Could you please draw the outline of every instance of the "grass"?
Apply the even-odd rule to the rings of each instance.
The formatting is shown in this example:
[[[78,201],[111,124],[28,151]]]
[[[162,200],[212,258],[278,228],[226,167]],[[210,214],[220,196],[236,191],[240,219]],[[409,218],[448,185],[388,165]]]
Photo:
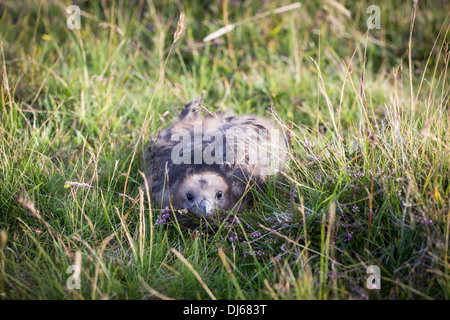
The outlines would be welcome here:
[[[421,1],[416,8],[409,2],[382,2],[380,29],[367,30],[368,9],[372,1],[338,1],[303,2],[301,8],[256,19],[252,18],[289,4],[285,2],[245,2],[225,1],[215,4],[140,1],[78,2],[82,12],[80,30],[69,30],[66,25],[68,2],[4,1],[0,3],[0,62],[2,79],[0,89],[0,294],[3,299],[448,299],[450,294],[449,243],[450,210],[449,179],[450,174],[449,91],[448,81],[450,7],[446,1]],[[231,108],[237,113],[269,114],[269,108],[285,128],[291,148],[288,171],[262,191],[254,190],[255,204],[235,220],[224,221],[217,233],[185,231],[172,223],[155,224],[161,212],[142,189],[143,151],[148,140],[173,121],[184,104],[200,94],[205,89],[205,105],[212,111]],[[366,289],[367,266],[378,265],[381,271],[381,290]],[[200,40],[228,24],[247,21],[212,42],[204,43]],[[80,266],[80,289],[69,289],[67,279],[74,274],[66,271],[70,265]],[[177,27],[181,11],[187,19],[183,30]]]

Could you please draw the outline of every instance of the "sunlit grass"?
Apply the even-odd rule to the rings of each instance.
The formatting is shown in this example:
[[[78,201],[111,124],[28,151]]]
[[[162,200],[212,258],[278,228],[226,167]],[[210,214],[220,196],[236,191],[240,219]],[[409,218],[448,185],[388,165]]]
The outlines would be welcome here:
[[[252,21],[259,14],[272,11],[290,3],[266,2],[239,4],[225,1],[221,6],[137,1],[106,4],[81,3],[81,30],[69,30],[66,26],[66,3],[22,2],[11,1],[0,4],[0,66],[2,81],[0,88],[0,295],[6,299],[409,299],[449,299],[450,279],[448,259],[450,196],[448,46],[450,28],[447,3],[419,2],[409,49],[412,4],[389,2],[381,5],[381,30],[366,30],[368,1],[348,2],[331,1],[304,3],[300,8]],[[173,223],[155,224],[162,210],[148,200],[143,177],[143,151],[149,139],[172,122],[184,104],[205,90],[204,104],[210,111],[233,109],[237,114],[254,113],[275,117],[286,132],[291,150],[287,170],[264,190],[254,190],[255,204],[235,220],[226,218],[215,233],[205,229],[190,232]],[[377,264],[382,272],[381,290],[373,291],[366,289],[366,268]],[[80,289],[69,289],[67,268],[75,263],[77,252],[81,253]],[[225,25],[250,20],[212,42],[202,43],[202,39]],[[186,16],[186,29],[176,29],[182,11]]]

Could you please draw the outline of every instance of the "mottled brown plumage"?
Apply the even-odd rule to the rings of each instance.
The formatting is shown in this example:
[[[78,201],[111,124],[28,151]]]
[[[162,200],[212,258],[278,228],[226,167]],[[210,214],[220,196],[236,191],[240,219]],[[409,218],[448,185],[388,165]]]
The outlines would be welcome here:
[[[178,209],[187,209],[197,217],[210,219],[220,214],[238,213],[251,197],[250,187],[262,187],[269,175],[276,174],[285,165],[286,145],[283,132],[272,119],[247,115],[233,115],[229,113],[221,113],[201,115],[202,95],[186,105],[179,116],[179,120],[159,134],[156,140],[150,142],[145,155],[146,176],[153,200],[163,207],[170,205]],[[178,222],[191,228],[197,225],[186,216],[177,215]]]

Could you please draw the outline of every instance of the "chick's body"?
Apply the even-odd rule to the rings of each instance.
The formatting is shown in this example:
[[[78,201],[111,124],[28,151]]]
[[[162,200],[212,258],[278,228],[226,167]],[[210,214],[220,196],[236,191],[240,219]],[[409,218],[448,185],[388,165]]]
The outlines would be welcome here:
[[[201,115],[199,111],[202,101],[202,96],[186,105],[179,117],[179,121],[161,132],[155,141],[150,142],[145,154],[147,181],[153,200],[163,207],[171,204],[174,208],[187,209],[198,217],[211,218],[220,213],[239,212],[250,197],[249,189],[255,185],[260,187],[267,181],[267,177],[276,173],[283,168],[286,155],[286,145],[283,132],[271,119],[249,115],[236,116],[223,113]],[[188,218],[177,216],[181,223],[192,226]]]

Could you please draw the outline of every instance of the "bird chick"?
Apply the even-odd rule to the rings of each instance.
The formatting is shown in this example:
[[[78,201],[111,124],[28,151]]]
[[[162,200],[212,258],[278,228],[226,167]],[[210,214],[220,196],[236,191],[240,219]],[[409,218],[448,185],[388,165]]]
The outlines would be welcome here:
[[[219,212],[230,208],[232,197],[230,194],[231,187],[227,182],[226,177],[217,172],[211,171],[203,171],[187,175],[181,182],[173,196],[173,206],[180,208],[185,208],[200,218],[203,216],[209,219],[213,218],[216,212]]]
[[[285,163],[287,147],[283,131],[275,123],[272,119],[248,115],[234,116],[231,112],[200,115],[203,95],[187,104],[180,114],[177,122],[161,132],[155,140],[150,142],[146,150],[145,159],[146,176],[152,199],[162,207],[170,205],[178,209],[186,209],[200,219],[205,218],[209,220],[222,214],[238,213],[251,198],[250,188],[256,186],[261,188],[269,176],[276,174],[282,169]],[[198,225],[186,216],[176,215],[179,223],[188,227],[195,227]]]

